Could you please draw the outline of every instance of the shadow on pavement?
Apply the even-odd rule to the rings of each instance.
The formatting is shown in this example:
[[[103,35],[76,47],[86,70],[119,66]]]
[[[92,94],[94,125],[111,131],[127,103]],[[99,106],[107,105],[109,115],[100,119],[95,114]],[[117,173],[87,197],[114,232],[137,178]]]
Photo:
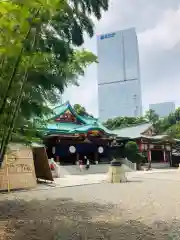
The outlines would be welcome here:
[[[87,240],[101,239],[112,240],[133,240],[137,239],[141,240],[166,239],[175,239],[168,237],[169,231],[173,232],[171,228],[172,225],[160,221],[149,225],[147,225],[139,221],[133,220],[129,220],[128,218],[124,217],[126,214],[123,209],[119,206],[111,204],[85,203],[76,202],[71,199],[67,198],[64,199],[48,200],[33,200],[28,202],[23,200],[3,201],[0,202],[0,239],[5,239],[22,240],[26,239],[39,240],[71,240]]]

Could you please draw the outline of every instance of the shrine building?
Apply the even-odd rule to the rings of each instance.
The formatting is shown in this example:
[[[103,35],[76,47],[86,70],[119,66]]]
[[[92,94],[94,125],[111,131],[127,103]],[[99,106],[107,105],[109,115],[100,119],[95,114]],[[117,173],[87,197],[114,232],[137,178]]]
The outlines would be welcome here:
[[[110,147],[113,140],[114,140],[115,134],[102,125],[97,119],[87,115],[80,116],[82,115],[77,114],[69,102],[67,102],[54,109],[54,116],[48,117],[46,129],[43,129],[43,141],[47,152],[48,158],[54,158],[58,162],[62,164],[75,164],[79,160],[83,160],[85,155],[89,159],[92,164],[96,162],[110,162]]]
[[[117,135],[117,141],[122,143],[125,145],[129,141],[135,141],[137,144],[140,152],[145,153],[143,154],[147,157],[147,161],[151,161],[153,163],[168,163],[172,166],[172,148],[175,143],[175,140],[166,135],[156,135],[155,130],[152,125],[151,123],[144,123],[146,124],[135,125],[137,126],[128,127],[120,129],[113,130],[112,132]]]

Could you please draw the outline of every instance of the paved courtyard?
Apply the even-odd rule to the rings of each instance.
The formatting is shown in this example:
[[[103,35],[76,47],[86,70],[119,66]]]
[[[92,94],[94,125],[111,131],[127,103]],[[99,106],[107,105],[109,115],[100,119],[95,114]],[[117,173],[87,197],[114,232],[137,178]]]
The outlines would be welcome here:
[[[144,174],[139,172],[138,175],[131,175],[129,182],[121,184],[111,184],[105,183],[59,188],[50,188],[46,190],[23,192],[16,192],[8,194],[1,194],[0,209],[1,213],[0,218],[0,239],[16,239],[20,240],[25,239],[41,239],[45,240],[53,239],[74,240],[87,239],[91,240],[95,239],[128,240],[133,240],[137,239],[142,240],[180,239],[180,172],[176,171],[157,172]]]
[[[98,172],[94,174],[91,173],[86,171],[81,172],[79,175],[79,171],[77,175],[73,174],[64,175],[63,177],[59,178],[55,178],[54,183],[50,185],[42,184],[38,186],[38,189],[45,189],[55,187],[57,188],[62,187],[67,187],[84,185],[102,183],[107,182],[108,178],[108,176],[107,172],[105,173],[100,173]],[[144,181],[144,179],[154,179],[163,180],[176,181],[180,181],[180,171],[176,169],[159,169],[161,170],[156,169],[158,170],[147,171],[127,172],[126,175],[129,181],[141,180]]]

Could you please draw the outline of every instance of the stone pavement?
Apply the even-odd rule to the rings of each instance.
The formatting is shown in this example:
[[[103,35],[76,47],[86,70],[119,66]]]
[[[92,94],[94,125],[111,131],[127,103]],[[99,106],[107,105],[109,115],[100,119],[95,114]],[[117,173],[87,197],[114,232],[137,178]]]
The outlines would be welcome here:
[[[82,185],[91,184],[100,183],[107,180],[107,174],[89,174],[87,175],[76,175],[70,176],[72,175],[67,176],[64,178],[59,178],[55,179],[55,183],[57,187],[66,186],[73,186]]]
[[[171,178],[173,175],[176,178],[180,176],[178,171],[155,172],[140,172],[129,174],[134,180],[138,175],[143,181],[135,180],[131,182],[123,184],[106,184],[108,183],[81,186],[77,187],[52,188],[44,191],[37,191],[15,192],[11,194],[1,194],[1,224],[0,228],[8,234],[5,239],[21,240],[28,239],[41,239],[45,240],[54,239],[88,239],[135,240],[165,240],[180,239],[180,197],[179,184],[175,184],[171,181],[152,179],[145,179],[148,177],[161,177]],[[81,178],[76,177],[71,179],[74,182]],[[61,181],[71,181],[67,176],[67,179]],[[97,178],[93,175],[91,179]],[[97,179],[101,178],[100,175]]]
[[[65,176],[62,178],[56,178],[54,179],[54,183],[50,184],[39,184],[37,188],[39,190],[45,190],[51,188],[57,188],[68,187],[79,186],[83,185],[96,184],[104,182],[107,182],[107,174],[89,174],[87,175],[69,175]]]
[[[140,180],[146,179],[150,179],[165,180],[179,182],[180,180],[180,170],[178,169],[164,169],[160,170],[154,169],[155,170],[147,171],[141,171],[133,173],[130,175],[128,176],[132,179],[142,179]]]
[[[54,183],[50,184],[39,184],[37,189],[41,190],[45,190],[51,188],[56,188],[69,187],[85,185],[96,184],[107,182],[108,178],[108,174],[106,173],[101,174],[97,173],[99,174],[76,175],[65,175],[64,177],[60,178],[56,178],[54,179]],[[164,169],[160,170],[143,171],[131,172],[127,172],[126,174],[128,181],[132,181],[131,182],[139,180],[142,181],[146,179],[155,179],[162,180],[177,181],[175,182],[180,181],[180,170],[176,169]]]
[[[60,165],[60,172],[62,177],[69,175],[84,175],[101,174],[106,174],[109,170],[109,166],[111,165],[107,164],[99,164],[97,165],[91,165],[89,169],[90,170],[85,170],[85,169],[82,171],[80,171],[79,166],[75,165],[68,166],[64,166]],[[125,165],[124,164],[124,168],[126,168],[126,171],[132,171],[132,169],[130,169]]]

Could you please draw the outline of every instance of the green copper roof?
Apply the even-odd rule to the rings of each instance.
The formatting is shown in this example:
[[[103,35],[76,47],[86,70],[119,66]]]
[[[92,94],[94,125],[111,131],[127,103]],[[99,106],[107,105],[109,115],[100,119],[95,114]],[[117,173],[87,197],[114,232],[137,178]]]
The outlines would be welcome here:
[[[83,121],[87,124],[95,124],[98,120],[98,119],[88,116],[80,116],[82,121]]]
[[[53,109],[54,114],[56,115],[63,114],[68,108],[68,103],[64,103],[66,104],[62,104],[62,105],[57,107]]]
[[[54,115],[50,116],[49,119],[48,121],[47,119],[47,129],[44,131],[48,134],[53,133],[61,133],[70,134],[81,133],[85,133],[92,130],[97,130],[105,132],[108,135],[116,135],[113,133],[101,124],[98,120],[98,119],[88,116],[81,116],[76,113],[73,108],[68,101],[60,106],[53,109]],[[60,122],[55,122],[55,119],[66,112],[68,110],[79,120],[81,124],[70,123],[68,122],[64,123]]]
[[[85,124],[89,124],[90,122],[90,124],[96,121],[96,119],[94,118],[83,116],[78,115],[75,111],[71,105],[69,101],[68,101],[63,104],[53,109],[54,115],[51,119],[56,118],[56,117],[61,115],[67,111],[68,109],[81,123]]]

